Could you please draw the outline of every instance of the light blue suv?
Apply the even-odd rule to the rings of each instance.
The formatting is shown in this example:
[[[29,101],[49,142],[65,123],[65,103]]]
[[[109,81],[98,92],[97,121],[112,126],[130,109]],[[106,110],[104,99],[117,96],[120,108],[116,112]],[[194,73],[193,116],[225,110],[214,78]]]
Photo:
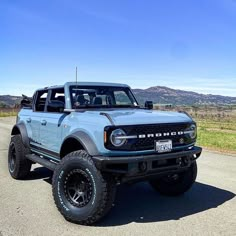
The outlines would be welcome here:
[[[189,115],[183,112],[172,112],[154,111],[152,101],[146,101],[145,107],[141,108],[128,85],[111,83],[98,83],[86,82],[68,83],[63,86],[48,87],[37,90],[32,98],[24,97],[22,101],[22,108],[18,115],[16,124],[13,128],[11,133],[12,137],[10,142],[8,160],[10,173],[13,178],[18,179],[25,178],[30,171],[32,164],[38,163],[54,171],[52,182],[54,200],[60,212],[67,220],[81,224],[92,224],[104,216],[110,209],[115,199],[117,185],[127,182],[132,183],[140,181],[149,181],[152,187],[162,194],[174,196],[186,192],[195,182],[197,171],[196,159],[200,156],[202,149],[195,146],[197,134],[196,124]]]

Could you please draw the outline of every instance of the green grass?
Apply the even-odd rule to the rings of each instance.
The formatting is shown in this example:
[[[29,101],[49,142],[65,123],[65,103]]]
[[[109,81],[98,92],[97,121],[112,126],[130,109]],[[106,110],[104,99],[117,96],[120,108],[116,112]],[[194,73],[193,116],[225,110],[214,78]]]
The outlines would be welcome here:
[[[223,119],[223,118],[216,120],[218,119],[198,119],[196,120],[198,125],[198,137],[197,144],[200,146],[206,147],[212,149],[225,152],[231,152],[236,153],[236,117],[232,116],[233,117]]]
[[[236,133],[230,133],[219,131],[212,130],[208,130],[203,128],[199,128],[198,131],[198,137],[197,144],[200,146],[211,148],[221,151],[232,151],[236,152]]]

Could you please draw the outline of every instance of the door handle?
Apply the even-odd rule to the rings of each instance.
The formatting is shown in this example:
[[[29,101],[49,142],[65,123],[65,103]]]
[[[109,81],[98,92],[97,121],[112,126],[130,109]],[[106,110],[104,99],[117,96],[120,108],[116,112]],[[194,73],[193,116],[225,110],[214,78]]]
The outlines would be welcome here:
[[[28,118],[26,119],[27,123],[31,123],[31,118]]]
[[[40,124],[45,126],[47,123],[47,121],[46,120],[42,120],[41,122],[42,123]]]

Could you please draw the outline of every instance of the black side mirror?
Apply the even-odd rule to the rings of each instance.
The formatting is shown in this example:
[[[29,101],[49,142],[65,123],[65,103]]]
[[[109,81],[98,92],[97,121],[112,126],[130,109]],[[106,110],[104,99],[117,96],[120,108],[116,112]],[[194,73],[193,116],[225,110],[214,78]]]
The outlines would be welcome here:
[[[145,108],[148,109],[153,109],[153,102],[151,101],[146,101],[145,104]]]
[[[64,102],[56,100],[52,100],[48,102],[47,111],[50,112],[63,112],[64,110],[64,104],[65,106]]]
[[[21,107],[24,108],[22,107],[26,108],[24,107],[32,108],[32,102],[26,99],[22,99],[24,100],[21,100]]]
[[[23,107],[32,108],[32,98],[31,97],[27,97],[27,96],[22,94],[22,98],[23,98],[21,101],[21,105],[22,109]]]

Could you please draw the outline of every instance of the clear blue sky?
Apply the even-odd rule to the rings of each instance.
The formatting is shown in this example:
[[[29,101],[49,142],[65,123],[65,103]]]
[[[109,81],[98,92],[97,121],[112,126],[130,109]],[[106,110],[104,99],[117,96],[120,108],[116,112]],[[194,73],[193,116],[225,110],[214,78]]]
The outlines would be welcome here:
[[[158,85],[206,93],[236,96],[236,0],[82,0],[44,0],[36,1],[0,0],[0,94],[12,94],[19,95],[23,93],[31,95],[36,88],[53,85],[75,80],[75,66],[78,66],[78,78],[82,81],[105,81],[127,83],[133,88],[145,88]]]

